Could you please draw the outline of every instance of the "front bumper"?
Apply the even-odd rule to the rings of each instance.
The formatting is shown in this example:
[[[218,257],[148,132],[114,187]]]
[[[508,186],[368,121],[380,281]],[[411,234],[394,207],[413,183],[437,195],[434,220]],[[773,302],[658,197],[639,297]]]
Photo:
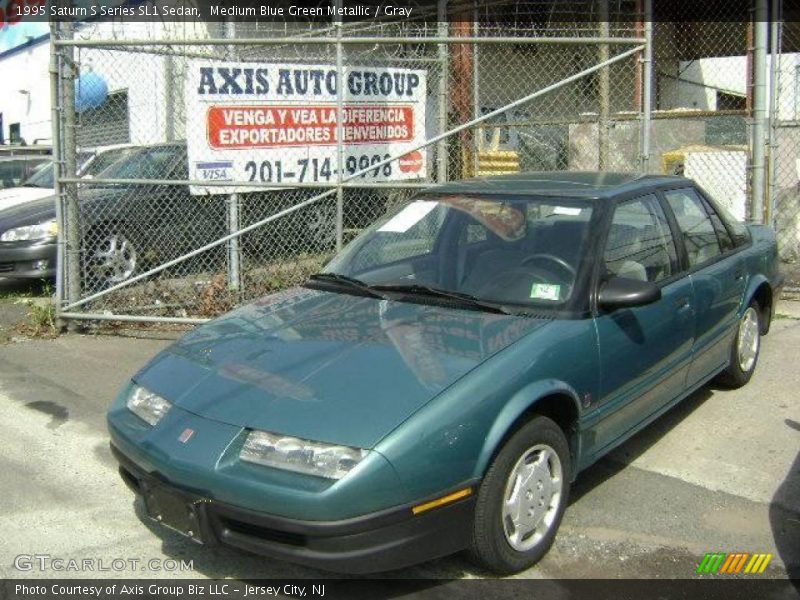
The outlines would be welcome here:
[[[304,521],[248,510],[201,496],[173,485],[158,473],[146,473],[112,444],[112,452],[120,464],[120,474],[127,485],[144,499],[146,507],[157,505],[159,494],[165,493],[177,498],[188,513],[183,519],[182,533],[199,543],[225,545],[275,558],[331,571],[359,574],[392,570],[454,553],[467,547],[470,542],[475,499],[474,495],[415,516],[409,506],[338,521]]]
[[[0,243],[0,276],[14,278],[30,278],[41,279],[54,277],[56,273],[57,251],[57,244],[53,241],[46,241],[42,242],[32,242]]]

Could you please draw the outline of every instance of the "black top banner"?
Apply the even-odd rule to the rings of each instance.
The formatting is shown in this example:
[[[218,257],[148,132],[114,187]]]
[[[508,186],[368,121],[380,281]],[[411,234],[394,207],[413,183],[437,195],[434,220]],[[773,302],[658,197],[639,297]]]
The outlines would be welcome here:
[[[380,20],[415,21],[465,21],[489,24],[512,24],[533,29],[554,24],[601,22],[634,23],[645,20],[646,0],[469,0],[326,0],[48,0],[0,0],[0,36],[3,27],[23,22],[114,20],[118,21],[225,22],[308,22],[331,23],[339,19],[345,23]],[[756,18],[755,3],[762,2],[764,10],[757,17],[769,20],[800,21],[800,3],[795,0],[782,0],[776,12],[772,0],[652,0],[652,21],[677,22],[749,22]]]

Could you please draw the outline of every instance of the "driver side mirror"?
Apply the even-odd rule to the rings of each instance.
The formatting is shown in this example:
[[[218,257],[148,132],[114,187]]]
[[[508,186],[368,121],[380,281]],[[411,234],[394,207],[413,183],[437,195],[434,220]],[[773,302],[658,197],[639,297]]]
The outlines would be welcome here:
[[[598,296],[598,306],[609,311],[621,308],[629,308],[651,304],[661,299],[661,289],[655,283],[622,277],[612,277],[601,286]]]

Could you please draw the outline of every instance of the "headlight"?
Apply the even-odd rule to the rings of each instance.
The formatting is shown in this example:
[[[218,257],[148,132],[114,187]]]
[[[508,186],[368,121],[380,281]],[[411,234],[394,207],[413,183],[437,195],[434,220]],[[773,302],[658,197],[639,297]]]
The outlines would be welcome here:
[[[127,407],[140,418],[152,426],[156,425],[172,406],[170,402],[138,385],[134,385],[127,399]]]
[[[259,431],[251,431],[239,455],[242,460],[267,466],[332,479],[340,479],[346,475],[368,454],[368,450],[321,443]]]
[[[55,219],[38,224],[19,227],[7,230],[0,237],[0,241],[6,242],[25,241],[44,239],[57,236],[57,224]]]

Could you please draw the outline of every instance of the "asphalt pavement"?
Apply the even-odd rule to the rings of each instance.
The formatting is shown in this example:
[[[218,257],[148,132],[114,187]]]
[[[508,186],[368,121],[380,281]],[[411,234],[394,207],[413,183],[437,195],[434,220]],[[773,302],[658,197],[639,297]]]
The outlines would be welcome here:
[[[800,578],[800,371],[796,365],[800,340],[800,303],[784,303],[779,311],[790,316],[777,319],[764,341],[758,369],[749,385],[738,391],[704,388],[580,476],[553,549],[540,563],[517,577],[526,578],[690,578],[706,552],[742,552],[775,554],[763,577],[785,578],[788,569]],[[53,340],[25,340],[0,345],[0,527],[0,577],[204,577],[244,579],[330,577],[325,573],[224,548],[204,548],[149,523],[118,475],[109,448],[103,413],[120,386],[148,359],[171,342],[167,339],[138,339],[134,337],[65,335]],[[458,555],[387,574],[397,578],[475,578],[487,576]],[[54,559],[89,561],[95,572],[40,569],[39,565]]]

